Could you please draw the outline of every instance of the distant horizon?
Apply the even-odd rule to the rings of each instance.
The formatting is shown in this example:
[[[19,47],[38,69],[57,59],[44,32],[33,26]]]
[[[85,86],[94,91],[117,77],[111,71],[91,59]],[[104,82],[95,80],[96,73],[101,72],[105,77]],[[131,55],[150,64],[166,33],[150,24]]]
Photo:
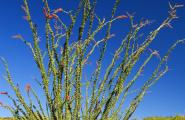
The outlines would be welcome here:
[[[20,41],[12,38],[13,35],[20,34],[30,41],[32,40],[31,32],[29,28],[28,23],[23,18],[24,14],[20,6],[24,3],[20,0],[2,0],[0,6],[0,13],[1,17],[0,22],[0,56],[5,58],[7,60],[14,82],[19,84],[21,91],[23,91],[26,98],[25,89],[25,85],[29,83],[37,92],[41,90],[34,84],[37,83],[33,80],[34,76],[40,79],[40,75],[38,71],[37,67],[33,60],[30,50]],[[185,97],[184,93],[185,91],[185,45],[179,45],[172,53],[169,58],[168,62],[170,71],[163,77],[153,86],[149,90],[149,91],[142,101],[134,114],[132,118],[137,118],[141,119],[146,117],[157,116],[170,116],[181,115],[185,116],[185,103],[184,105]],[[148,33],[155,29],[168,15],[169,5],[169,0],[131,0],[127,1],[121,1],[119,8],[115,16],[126,15],[126,13],[134,13],[135,18],[135,22],[139,22],[139,20],[143,18],[151,20],[152,24],[146,27],[145,31],[141,31],[144,33]],[[173,21],[172,25],[173,27],[172,29],[167,27],[161,31],[149,48],[156,50],[163,56],[171,45],[177,40],[185,38],[185,6],[177,11],[178,19]],[[103,68],[111,61],[108,58],[112,55],[117,47],[120,43],[122,38],[124,37],[128,30],[129,20],[119,20],[113,24],[112,34],[115,34],[115,39],[109,40],[107,51],[108,51]],[[42,11],[43,6],[41,0],[36,2],[32,1],[29,1],[30,8],[32,17],[34,21],[38,26],[39,36],[41,40],[40,42],[41,48],[45,49],[44,48],[44,17]],[[101,0],[97,2],[96,13],[102,18],[108,19],[111,13],[111,9],[113,5],[114,0]],[[52,9],[58,8],[62,8],[68,10],[76,8],[78,2],[73,1],[58,0],[52,1],[48,0]],[[6,91],[14,96],[13,92],[6,81],[2,76],[5,74],[5,70],[3,66],[2,62],[0,62],[0,91]],[[152,70],[154,70],[155,66],[159,61],[158,59],[154,59],[147,67],[145,71],[143,76],[141,76],[136,85],[142,85]],[[10,112],[0,107],[0,117],[6,117],[11,116]],[[0,94],[0,102],[7,104],[13,104],[4,96]],[[171,4],[177,3],[178,4],[185,4],[185,0],[171,0]],[[90,65],[90,69],[86,72],[89,76],[94,67]],[[61,15],[63,20],[68,22],[68,19]],[[96,58],[96,54],[90,59],[92,60]],[[134,89],[138,89],[138,86],[134,86],[133,90]],[[38,95],[43,95],[40,91]],[[73,32],[74,36],[78,33]],[[101,38],[100,34],[97,38]],[[129,99],[133,97],[131,95]],[[125,109],[128,106],[124,106]]]

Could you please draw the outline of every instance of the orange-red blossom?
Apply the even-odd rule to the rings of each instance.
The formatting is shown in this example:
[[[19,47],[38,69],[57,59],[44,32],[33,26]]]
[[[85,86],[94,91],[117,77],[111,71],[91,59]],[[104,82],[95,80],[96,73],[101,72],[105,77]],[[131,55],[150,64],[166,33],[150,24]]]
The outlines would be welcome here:
[[[68,94],[66,97],[67,102],[68,101],[70,100],[70,96]]]
[[[125,15],[121,15],[116,17],[118,19],[124,19],[129,17]]]
[[[58,19],[58,15],[57,17],[56,13],[61,12],[64,10],[61,8],[56,9],[54,12],[55,13],[50,14],[47,12],[45,8],[43,8],[43,12],[46,18],[48,19],[52,19],[53,18]]]

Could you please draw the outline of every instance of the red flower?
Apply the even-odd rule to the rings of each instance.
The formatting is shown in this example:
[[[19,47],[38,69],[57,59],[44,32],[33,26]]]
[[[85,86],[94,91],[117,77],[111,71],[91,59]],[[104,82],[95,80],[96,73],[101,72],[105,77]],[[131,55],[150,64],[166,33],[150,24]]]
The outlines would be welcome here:
[[[66,97],[67,102],[68,101],[70,100],[70,96],[68,94]]]
[[[29,92],[31,88],[30,84],[27,84],[25,88],[27,93],[28,92]]]
[[[46,18],[50,19],[54,18],[49,14],[48,14],[46,9],[44,8],[43,7],[43,12]]]
[[[43,12],[46,18],[48,19],[52,19],[53,18],[58,19],[58,16],[54,13],[60,12],[63,10],[60,8],[56,10],[55,11],[53,14],[49,14],[46,10],[47,9],[43,8]]]
[[[47,17],[48,19],[52,19],[53,17],[53,15],[48,15]]]
[[[118,18],[116,19],[124,19],[129,17],[125,15],[121,15],[116,17]]]
[[[59,19],[57,18],[59,17],[55,14],[51,14],[51,16],[50,14],[51,18]]]
[[[54,13],[62,12],[64,10],[61,8],[59,8],[55,10]]]
[[[0,94],[7,95],[9,93],[7,92],[0,92]]]

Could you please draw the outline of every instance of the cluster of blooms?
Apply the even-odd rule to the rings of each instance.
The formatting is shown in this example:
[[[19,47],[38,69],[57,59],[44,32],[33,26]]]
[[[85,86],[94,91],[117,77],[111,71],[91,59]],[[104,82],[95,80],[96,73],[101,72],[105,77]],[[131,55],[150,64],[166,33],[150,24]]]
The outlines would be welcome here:
[[[59,9],[53,10],[55,11],[51,14],[47,12],[46,8],[43,8],[43,12],[46,18],[48,19],[52,19],[53,18],[58,19],[58,15],[57,17],[56,13],[61,12],[64,10],[61,8],[57,8]]]

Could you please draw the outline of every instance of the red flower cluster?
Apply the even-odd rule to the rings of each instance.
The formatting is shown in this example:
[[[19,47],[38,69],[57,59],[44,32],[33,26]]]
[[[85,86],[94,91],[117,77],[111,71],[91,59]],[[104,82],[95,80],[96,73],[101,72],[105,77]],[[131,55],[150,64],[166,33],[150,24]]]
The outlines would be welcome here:
[[[48,13],[45,8],[43,8],[43,12],[46,18],[48,19],[52,19],[53,18],[58,19],[58,15],[57,17],[56,13],[61,12],[64,10],[61,8],[56,9],[52,14]]]

